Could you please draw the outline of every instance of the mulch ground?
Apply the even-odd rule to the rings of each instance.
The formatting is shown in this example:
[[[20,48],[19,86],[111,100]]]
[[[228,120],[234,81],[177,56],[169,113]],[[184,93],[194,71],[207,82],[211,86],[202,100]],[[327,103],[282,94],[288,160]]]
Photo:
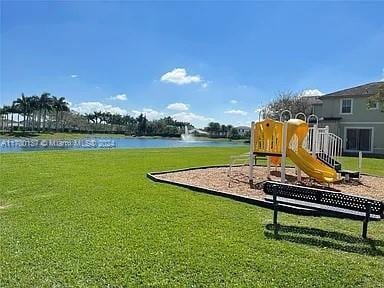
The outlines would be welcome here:
[[[272,167],[270,176],[267,175],[267,168],[258,166],[254,168],[254,181],[256,184],[256,189],[250,189],[248,182],[248,166],[232,167],[230,174],[228,167],[212,168],[199,169],[155,175],[159,178],[187,184],[226,192],[261,199],[266,197],[262,190],[262,181],[269,180],[280,181],[280,171]],[[293,168],[286,168],[286,178],[288,183],[306,186],[332,190],[354,195],[362,196],[379,200],[384,202],[384,177],[378,177],[365,175],[361,175],[360,179],[355,179],[351,181],[340,180],[339,182],[328,185],[316,182],[302,172],[302,181],[298,184],[295,169]]]

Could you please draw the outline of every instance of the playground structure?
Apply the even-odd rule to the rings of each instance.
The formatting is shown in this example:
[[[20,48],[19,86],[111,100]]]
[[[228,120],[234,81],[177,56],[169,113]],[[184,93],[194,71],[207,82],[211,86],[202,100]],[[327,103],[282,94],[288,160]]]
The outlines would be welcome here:
[[[383,183],[383,178],[365,175],[360,178],[359,172],[341,170],[341,164],[337,161],[342,151],[342,138],[330,133],[328,127],[318,128],[318,119],[314,114],[307,117],[300,112],[294,119],[289,111],[283,111],[279,121],[268,118],[257,122],[252,122],[251,129],[250,151],[244,154],[231,156],[229,165],[195,167],[171,171],[159,172],[155,174],[150,173],[149,177],[155,181],[169,183],[201,192],[221,196],[267,208],[273,209],[273,234],[277,238],[280,227],[278,223],[278,213],[283,212],[300,215],[337,217],[363,221],[362,237],[367,239],[368,227],[368,222],[384,220],[384,195],[380,193]],[[255,168],[259,156],[267,156],[267,166],[261,165]],[[307,178],[301,182],[301,171],[318,182],[314,183]],[[280,173],[271,173],[271,164],[280,167]],[[352,175],[358,175],[359,181],[339,181],[343,175],[346,180],[357,177]],[[291,160],[296,167],[286,167],[287,158]],[[333,187],[320,187],[318,183],[326,184],[334,183]],[[359,153],[359,170],[361,170],[362,153]],[[283,113],[289,114],[289,119],[283,120]],[[297,180],[302,183],[295,183],[295,173]],[[315,120],[310,124],[311,117]],[[245,172],[249,168],[249,174]]]
[[[318,119],[316,115],[311,115],[307,118],[303,113],[298,113],[293,119],[290,111],[286,110],[280,114],[280,121],[273,120],[269,118],[256,122],[252,122],[249,159],[249,183],[253,187],[253,169],[257,162],[257,156],[267,156],[268,175],[272,164],[276,166],[280,164],[281,174],[281,182],[286,182],[286,163],[287,157],[295,164],[297,173],[297,180],[301,182],[301,171],[305,172],[307,175],[321,183],[332,183],[338,180],[338,172],[342,173],[340,164],[336,159],[341,156],[342,148],[342,139],[336,135],[329,132],[329,127],[321,128],[318,127]],[[310,128],[309,123],[312,118],[315,120],[315,124]],[[289,120],[283,120],[284,114],[289,114]]]

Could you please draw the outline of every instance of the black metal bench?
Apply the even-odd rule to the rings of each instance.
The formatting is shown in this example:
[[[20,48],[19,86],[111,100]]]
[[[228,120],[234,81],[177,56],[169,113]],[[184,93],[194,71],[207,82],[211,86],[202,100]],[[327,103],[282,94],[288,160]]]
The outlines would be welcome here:
[[[384,204],[383,202],[367,198],[326,190],[281,183],[277,182],[267,181],[264,184],[263,189],[266,194],[271,195],[266,197],[266,200],[273,202],[274,208],[274,214],[273,221],[276,235],[278,231],[277,216],[279,208],[279,204],[284,205],[288,205],[313,209],[322,212],[321,214],[327,216],[340,217],[363,221],[363,226],[362,237],[367,238],[368,221],[378,221],[384,218]]]

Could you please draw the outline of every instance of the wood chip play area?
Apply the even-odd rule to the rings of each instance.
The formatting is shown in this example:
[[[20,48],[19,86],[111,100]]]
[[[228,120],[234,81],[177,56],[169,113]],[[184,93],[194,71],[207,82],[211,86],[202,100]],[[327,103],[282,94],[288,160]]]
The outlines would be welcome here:
[[[270,177],[267,177],[267,168],[260,166],[254,167],[255,189],[250,188],[248,180],[248,165],[233,167],[229,177],[229,167],[204,168],[161,174],[156,175],[158,178],[209,189],[217,190],[233,194],[241,195],[253,198],[263,199],[265,195],[262,189],[262,183],[267,180],[280,181],[280,172],[272,168]],[[329,187],[325,184],[320,184],[307,176],[303,173],[300,185],[325,189],[329,189],[332,191],[342,192],[348,194],[366,197],[382,201],[384,200],[384,177],[378,177],[366,175],[361,175],[359,179],[352,179],[348,181],[343,180],[330,184]],[[286,168],[286,181],[293,184],[297,183],[297,179],[294,168]]]

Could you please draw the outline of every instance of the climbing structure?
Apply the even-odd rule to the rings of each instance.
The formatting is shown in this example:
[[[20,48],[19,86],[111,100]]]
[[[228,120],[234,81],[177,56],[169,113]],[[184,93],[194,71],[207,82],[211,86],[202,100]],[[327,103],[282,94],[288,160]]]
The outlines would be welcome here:
[[[287,121],[276,121],[268,118],[252,124],[251,141],[250,180],[252,182],[253,165],[256,155],[268,156],[268,167],[272,164],[277,165],[281,163],[281,178],[283,183],[285,180],[285,165],[287,156],[296,166],[298,171],[298,178],[301,178],[301,171],[303,171],[309,176],[320,182],[332,183],[338,179],[334,164],[335,164],[335,150],[341,148],[339,142],[334,143],[332,136],[327,135],[327,142],[320,140],[318,130],[309,132],[310,130],[308,123],[300,119],[291,119]],[[323,146],[329,146],[332,148],[326,147]],[[335,138],[338,142],[340,140]]]

